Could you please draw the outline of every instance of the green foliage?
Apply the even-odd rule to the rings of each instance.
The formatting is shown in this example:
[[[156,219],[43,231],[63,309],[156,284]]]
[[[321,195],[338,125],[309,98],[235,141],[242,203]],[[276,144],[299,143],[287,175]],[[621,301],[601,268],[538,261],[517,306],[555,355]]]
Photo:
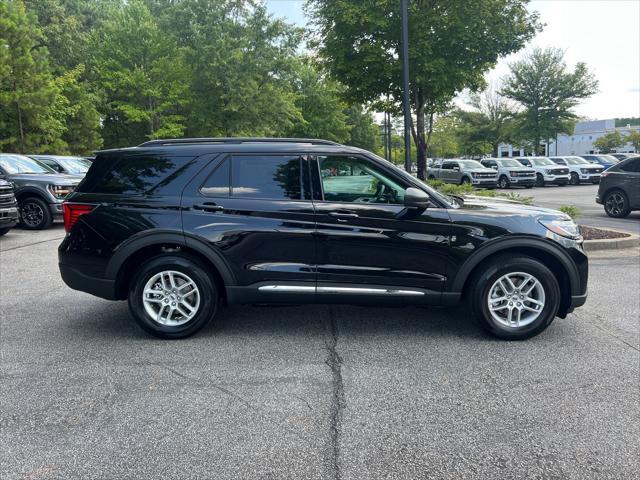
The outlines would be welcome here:
[[[437,118],[434,122],[431,144],[430,153],[434,158],[451,158],[459,155],[460,148],[457,119],[451,115],[444,115]]]
[[[496,64],[498,57],[517,51],[532,37],[538,27],[537,16],[528,13],[525,0],[451,0],[444,2],[409,1],[409,64],[412,107],[416,115],[416,123],[413,129],[414,141],[418,148],[418,176],[424,179],[427,148],[434,115],[443,112],[456,93],[466,88],[477,90],[484,85],[484,73]],[[401,67],[399,47],[400,26],[399,3],[395,0],[368,0],[356,2],[349,0],[307,0],[307,7],[318,33],[311,45],[317,47],[321,61],[332,75],[348,87],[348,95],[355,102],[377,102],[386,95],[398,108],[401,97]]]
[[[631,143],[633,146],[636,152],[640,152],[640,131],[633,131],[628,134],[625,137],[626,142]]]
[[[573,72],[568,72],[561,49],[549,48],[544,50],[535,48],[526,58],[510,65],[510,75],[505,79],[501,94],[519,103],[525,109],[517,117],[518,134],[531,148],[534,153],[539,153],[541,141],[556,137],[556,133],[570,133],[573,129],[577,116],[571,110],[580,100],[586,98],[597,92],[598,82],[583,63],[578,63]]]
[[[62,117],[68,101],[61,97],[59,83],[55,81],[49,70],[49,59],[47,49],[41,46],[42,34],[33,15],[29,14],[22,3],[17,1],[2,1],[0,5],[0,148],[7,151],[26,152],[38,152],[49,147],[54,148],[66,148],[60,137],[66,128]]]
[[[615,130],[600,137],[593,142],[593,146],[602,153],[606,153],[615,152],[619,148],[625,145],[628,141],[627,137],[622,135],[619,131]]]
[[[443,182],[442,180],[435,179],[433,180],[427,180],[425,183],[436,190],[446,195],[450,195],[463,197],[468,196],[476,196],[503,199],[529,205],[533,203],[533,197],[523,196],[514,192],[504,193],[489,189],[475,189],[471,184],[451,184]]]
[[[628,125],[635,126],[639,126],[640,124],[640,117],[625,117],[623,118],[615,118],[615,127],[625,127]]]
[[[571,219],[575,220],[581,216],[581,214],[580,210],[576,207],[572,205],[561,205],[558,210],[564,213],[570,217]]]
[[[301,113],[302,119],[294,123],[286,133],[286,136],[306,138],[321,138],[343,143],[350,138],[350,127],[347,123],[346,105],[341,98],[343,86],[323,75],[306,61],[298,69],[294,83],[294,91],[297,96],[295,105]]]
[[[353,146],[375,152],[381,145],[379,128],[374,122],[371,114],[367,112],[359,105],[353,105],[347,109],[347,125],[350,127],[349,138],[346,143]]]

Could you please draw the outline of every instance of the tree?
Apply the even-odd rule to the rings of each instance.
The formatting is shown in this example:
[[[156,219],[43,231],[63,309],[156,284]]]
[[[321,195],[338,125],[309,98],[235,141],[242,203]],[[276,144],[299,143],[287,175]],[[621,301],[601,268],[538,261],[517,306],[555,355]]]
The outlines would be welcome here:
[[[510,73],[505,80],[500,94],[519,103],[524,109],[518,116],[518,126],[521,136],[527,139],[534,153],[539,153],[541,141],[553,138],[559,133],[571,133],[577,116],[570,110],[577,105],[581,99],[587,98],[597,92],[598,82],[588,70],[586,64],[578,63],[572,72],[568,72],[563,53],[560,49],[549,48],[544,50],[536,49],[523,59],[510,65]]]
[[[602,153],[606,153],[615,152],[618,148],[623,147],[627,142],[629,140],[616,130],[615,130],[600,137],[593,142],[595,148]]]
[[[444,115],[437,118],[434,123],[431,146],[431,155],[435,158],[451,158],[459,155],[460,150],[460,146],[458,134],[458,130],[459,126],[455,115]]]
[[[24,153],[29,152],[38,152],[48,148],[66,148],[61,136],[65,129],[64,120],[60,114],[65,102],[60,95],[60,88],[49,71],[49,61],[47,49],[41,46],[42,35],[33,16],[27,12],[22,2],[12,1],[2,1],[0,5],[0,147],[6,150]]]
[[[189,72],[184,59],[184,52],[177,47],[173,39],[162,31],[149,10],[141,0],[133,0],[121,5],[94,35],[92,51],[93,76],[104,96],[103,107],[103,134],[108,146],[128,146],[148,139],[183,136],[187,124],[187,107],[190,101]]]
[[[294,91],[297,95],[295,103],[302,116],[302,120],[294,123],[286,133],[286,136],[306,138],[322,138],[342,143],[349,139],[349,132],[350,128],[347,124],[346,105],[341,97],[343,89],[341,85],[318,72],[309,62],[302,62],[296,73],[296,77],[293,81]]]
[[[637,131],[631,131],[625,138],[626,142],[631,143],[634,148],[635,152],[640,152],[640,131],[636,130]]]
[[[371,114],[367,112],[359,105],[352,105],[347,110],[347,124],[350,128],[350,136],[346,143],[350,145],[365,149],[371,151],[376,151],[380,145],[380,135],[379,128],[374,122]]]
[[[412,133],[417,148],[418,176],[424,180],[427,150],[435,114],[443,111],[455,94],[465,88],[476,90],[484,85],[483,74],[497,62],[498,57],[519,50],[538,28],[537,15],[528,13],[525,0],[450,0],[446,2],[420,0],[409,2],[409,42],[411,101],[416,118]],[[402,92],[400,54],[400,31],[399,2],[392,0],[371,0],[356,2],[348,0],[307,0],[307,7],[318,33],[311,45],[318,49],[319,59],[332,75],[347,86],[350,100],[361,103],[376,103],[388,95],[398,107]]]

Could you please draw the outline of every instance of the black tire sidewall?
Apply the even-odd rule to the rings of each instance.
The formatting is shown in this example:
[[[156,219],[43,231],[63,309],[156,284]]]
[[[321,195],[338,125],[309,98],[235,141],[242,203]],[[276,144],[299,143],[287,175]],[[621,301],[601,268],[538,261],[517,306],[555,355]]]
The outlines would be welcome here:
[[[49,205],[41,199],[34,197],[28,197],[20,203],[20,215],[19,220],[22,227],[29,230],[40,230],[45,229],[50,227],[53,221],[53,217],[49,209]],[[25,204],[29,203],[35,203],[42,209],[43,213],[43,220],[37,226],[33,226],[29,225],[23,221],[22,214],[22,210]]]
[[[129,307],[132,315],[139,326],[149,333],[160,338],[171,339],[183,338],[192,335],[207,325],[217,312],[219,296],[216,284],[209,274],[197,260],[185,255],[172,254],[152,258],[143,264],[134,277],[129,290]],[[182,272],[189,276],[196,284],[200,293],[200,307],[194,318],[185,324],[178,326],[168,326],[162,325],[152,320],[145,311],[142,299],[142,291],[149,278],[162,270],[172,270]]]
[[[0,236],[2,236],[9,232],[12,229],[10,228],[0,228]]]
[[[476,319],[485,330],[497,337],[509,340],[523,340],[534,336],[546,329],[556,316],[561,302],[561,291],[554,274],[545,266],[537,260],[529,257],[508,258],[503,257],[486,266],[476,279],[471,298],[472,306]],[[534,275],[541,283],[545,292],[545,305],[541,314],[535,321],[525,327],[515,330],[502,326],[492,318],[485,300],[496,279],[510,272],[524,272]]]
[[[498,186],[503,189],[508,189],[510,185],[509,179],[504,175],[503,175],[499,178],[498,182]],[[503,183],[504,180],[504,186],[502,185]]]
[[[539,173],[537,173],[536,176],[536,186],[541,187],[545,185],[544,177]]]
[[[580,181],[578,173],[572,172],[570,176],[570,184],[573,185],[579,185]]]

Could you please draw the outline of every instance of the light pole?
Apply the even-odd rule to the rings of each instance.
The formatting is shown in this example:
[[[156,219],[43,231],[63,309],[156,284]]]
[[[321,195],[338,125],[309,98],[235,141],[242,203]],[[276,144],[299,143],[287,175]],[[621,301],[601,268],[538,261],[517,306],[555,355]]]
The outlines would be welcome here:
[[[408,0],[400,0],[401,15],[402,35],[401,49],[403,92],[404,129],[405,162],[405,170],[411,174],[411,136],[410,132],[411,120],[411,115],[409,97],[409,65],[408,42]]]

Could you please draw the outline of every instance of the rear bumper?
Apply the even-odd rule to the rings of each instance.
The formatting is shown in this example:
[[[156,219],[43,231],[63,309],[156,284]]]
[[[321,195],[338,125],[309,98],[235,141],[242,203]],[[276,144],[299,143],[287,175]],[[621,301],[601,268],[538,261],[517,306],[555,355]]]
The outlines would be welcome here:
[[[59,263],[59,268],[62,278],[66,285],[73,289],[88,293],[98,297],[110,300],[116,300],[115,289],[115,281],[107,279],[99,278],[88,276],[82,273],[77,269],[71,266]]]

